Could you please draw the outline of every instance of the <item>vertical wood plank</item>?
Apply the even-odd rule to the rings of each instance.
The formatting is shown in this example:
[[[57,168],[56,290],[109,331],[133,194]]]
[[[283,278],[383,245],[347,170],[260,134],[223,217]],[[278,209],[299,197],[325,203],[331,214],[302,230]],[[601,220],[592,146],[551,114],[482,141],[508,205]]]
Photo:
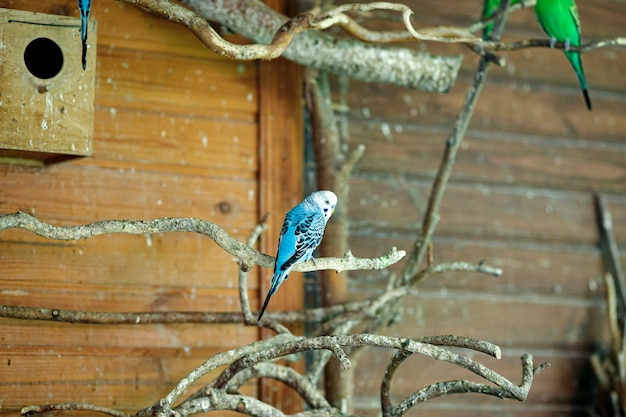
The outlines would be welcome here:
[[[303,188],[303,141],[302,86],[301,69],[297,65],[282,59],[259,63],[259,71],[260,179],[260,217],[269,212],[268,223],[268,230],[262,235],[260,249],[266,253],[275,255],[279,233],[285,213],[301,200]],[[277,407],[287,414],[302,410],[302,400],[283,384],[273,381],[261,381],[261,399]],[[299,273],[292,273],[289,279],[272,298],[269,311],[303,309],[303,276]],[[273,270],[266,268],[260,272],[260,284],[259,303],[263,301],[267,293]],[[285,8],[286,2],[279,0],[267,1],[271,7],[279,11]],[[290,329],[301,334],[304,327],[299,325]],[[269,336],[269,332],[262,331],[261,336]],[[297,364],[297,368],[303,369],[303,364]]]

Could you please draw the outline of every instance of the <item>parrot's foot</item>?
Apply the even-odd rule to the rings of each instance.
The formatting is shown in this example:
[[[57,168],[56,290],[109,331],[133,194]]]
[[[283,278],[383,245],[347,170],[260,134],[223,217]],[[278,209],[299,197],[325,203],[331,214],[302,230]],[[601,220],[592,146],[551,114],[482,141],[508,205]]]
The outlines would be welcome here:
[[[550,41],[550,47],[553,48],[555,47],[557,41],[556,38],[552,37],[551,36],[549,43]]]
[[[311,258],[310,258],[316,268],[317,268],[317,265],[314,257],[312,255]]]
[[[569,50],[571,45],[569,39],[566,39],[564,43],[565,52]]]

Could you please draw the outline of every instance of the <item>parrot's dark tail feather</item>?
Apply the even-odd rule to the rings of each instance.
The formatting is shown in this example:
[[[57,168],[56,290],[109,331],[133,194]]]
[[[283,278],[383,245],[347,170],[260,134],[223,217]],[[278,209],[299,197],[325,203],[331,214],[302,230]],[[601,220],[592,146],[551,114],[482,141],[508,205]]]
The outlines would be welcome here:
[[[84,71],[86,68],[86,63],[87,45],[85,40],[82,45],[82,65]]]
[[[270,288],[258,317],[258,321],[260,321],[268,304],[270,299],[276,292],[286,277],[283,273],[273,276],[270,284]]]
[[[272,295],[272,292],[270,291],[267,296],[265,300],[261,310],[258,317],[258,321],[260,321],[262,317]]]
[[[588,110],[591,111],[592,109],[592,107],[588,91],[587,89],[583,89],[582,91]]]

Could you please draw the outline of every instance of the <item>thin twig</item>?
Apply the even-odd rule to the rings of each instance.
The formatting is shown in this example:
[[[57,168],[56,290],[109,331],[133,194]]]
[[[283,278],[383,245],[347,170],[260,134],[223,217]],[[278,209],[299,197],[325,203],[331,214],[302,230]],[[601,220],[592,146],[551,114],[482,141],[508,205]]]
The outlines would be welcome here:
[[[266,317],[264,320],[258,321],[252,313],[251,310],[248,297],[247,284],[247,273],[240,268],[238,275],[240,304],[242,311],[243,320],[246,325],[250,325],[257,324],[262,327],[275,331],[277,333],[290,333],[289,329],[275,320],[269,319]],[[267,215],[262,218],[260,222],[252,231],[246,243],[249,247],[253,247],[261,234],[267,229],[267,225],[265,222]]]
[[[607,205],[605,197],[601,194],[596,194],[594,198],[596,210],[598,227],[600,232],[600,246],[603,256],[606,270],[612,275],[616,290],[617,306],[622,315],[626,314],[626,278],[622,269],[621,260],[617,243],[614,232],[612,217]]]
[[[415,276],[425,256],[440,217],[439,208],[450,176],[456,161],[456,157],[484,84],[489,66],[489,61],[483,57],[480,61],[471,86],[466,96],[465,101],[458,115],[452,132],[446,142],[446,147],[429,198],[422,226],[422,235],[415,243],[412,251],[402,272],[402,278],[399,282],[407,282]],[[499,36],[502,27],[497,21],[494,29],[495,37]],[[506,6],[510,2],[505,0],[501,2]]]
[[[568,45],[563,42],[557,42],[552,45],[548,39],[530,39],[511,42],[504,42],[500,43],[494,42],[484,42],[482,45],[482,50],[492,52],[505,51],[514,51],[529,48],[534,48],[538,47],[545,48],[557,49],[584,52],[588,52],[595,49],[616,46],[621,47],[626,46],[626,37],[615,37],[617,38],[612,38],[588,42],[579,46]]]
[[[481,273],[495,277],[500,277],[502,274],[502,269],[484,264],[483,262],[473,263],[458,261],[456,262],[451,262],[431,265],[420,271],[410,280],[409,285],[415,286],[427,277],[437,274],[448,272],[472,272]]]
[[[313,20],[312,26],[318,29],[325,29],[334,25],[338,25],[355,37],[369,42],[382,43],[397,42],[411,40],[433,41],[447,43],[455,43],[476,42],[480,40],[464,28],[448,26],[442,26],[417,30],[411,23],[411,18],[414,13],[412,9],[403,4],[388,2],[372,2],[368,3],[353,3],[341,5],[316,16]],[[405,26],[406,32],[373,32],[361,26],[344,13],[348,12],[367,13],[375,10],[385,10],[399,12],[402,16],[402,20]]]
[[[245,324],[250,325],[256,321],[254,316],[251,311],[248,294],[247,277],[247,273],[240,268],[238,275],[238,282],[240,303],[243,319]],[[266,230],[268,226],[266,222],[267,214],[261,220],[257,226],[252,230],[246,243],[248,247],[253,247],[262,233]]]
[[[613,358],[616,358],[618,354],[622,351],[622,342],[623,336],[621,333],[619,325],[618,312],[619,311],[617,307],[615,285],[613,276],[609,273],[604,275],[604,280],[607,290],[607,317],[609,326],[609,330],[611,354]]]

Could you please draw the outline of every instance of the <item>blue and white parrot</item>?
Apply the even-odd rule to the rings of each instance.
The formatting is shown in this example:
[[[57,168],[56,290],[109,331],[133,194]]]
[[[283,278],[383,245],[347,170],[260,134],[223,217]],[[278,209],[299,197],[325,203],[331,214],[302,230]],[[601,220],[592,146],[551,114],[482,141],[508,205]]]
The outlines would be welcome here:
[[[314,251],[321,242],[326,224],[335,210],[337,202],[337,196],[331,191],[318,191],[311,194],[286,214],[280,233],[274,271],[269,291],[259,314],[258,321],[262,317],[270,299],[276,292],[283,281],[287,279],[294,265],[311,259]]]
[[[82,65],[84,71],[86,68],[87,38],[88,24],[91,8],[92,0],[78,0],[78,6],[80,13],[81,25],[80,29],[81,33],[82,47]]]

